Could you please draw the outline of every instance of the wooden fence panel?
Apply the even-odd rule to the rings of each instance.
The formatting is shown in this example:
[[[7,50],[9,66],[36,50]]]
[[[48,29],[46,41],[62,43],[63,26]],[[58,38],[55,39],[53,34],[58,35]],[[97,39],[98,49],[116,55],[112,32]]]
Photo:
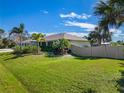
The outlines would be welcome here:
[[[71,49],[72,53],[73,53],[79,56],[86,56],[101,57],[111,58],[120,59],[124,59],[124,46],[106,46],[92,47],[84,47],[72,46]]]

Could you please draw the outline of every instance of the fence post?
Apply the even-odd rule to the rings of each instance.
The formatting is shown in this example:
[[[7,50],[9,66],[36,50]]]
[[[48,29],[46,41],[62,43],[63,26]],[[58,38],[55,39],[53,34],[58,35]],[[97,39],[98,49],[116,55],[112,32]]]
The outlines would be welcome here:
[[[92,45],[91,48],[91,58],[93,56],[92,53]]]
[[[109,58],[106,45],[103,47],[105,47],[106,57]]]

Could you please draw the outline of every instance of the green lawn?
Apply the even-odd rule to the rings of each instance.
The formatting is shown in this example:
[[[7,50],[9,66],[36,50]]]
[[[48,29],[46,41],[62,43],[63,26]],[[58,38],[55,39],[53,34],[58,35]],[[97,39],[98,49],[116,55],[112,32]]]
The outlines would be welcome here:
[[[15,76],[11,73],[9,72],[11,71],[7,70],[0,62],[0,93],[28,93],[28,92],[20,82],[21,81],[18,81],[16,77],[13,77]]]
[[[93,59],[74,57],[48,57],[41,55],[20,56],[20,57],[10,54],[0,54],[0,93],[124,93],[124,60],[120,60],[106,59],[103,58],[99,59]]]

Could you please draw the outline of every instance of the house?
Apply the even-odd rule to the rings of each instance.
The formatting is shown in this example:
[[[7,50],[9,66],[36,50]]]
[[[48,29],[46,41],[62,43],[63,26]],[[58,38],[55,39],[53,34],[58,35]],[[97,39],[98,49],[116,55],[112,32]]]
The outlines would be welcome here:
[[[67,39],[71,44],[72,45],[73,45],[81,47],[86,47],[90,46],[90,44],[87,39],[73,35],[65,33],[59,33],[61,34],[56,34],[45,36],[45,42],[40,42],[40,44],[38,45],[46,47],[44,46],[52,46],[53,41],[61,39]],[[23,46],[30,45],[37,45],[37,41],[35,40],[25,40],[27,41],[23,41],[22,44]]]
[[[67,39],[71,44],[72,45],[78,46],[81,47],[86,47],[90,46],[90,44],[87,39],[73,35],[65,33],[59,33],[61,34],[56,34],[50,35],[45,37],[45,42],[41,44],[43,44],[43,46],[51,46],[53,41],[60,39]]]
[[[33,45],[37,45],[37,41],[35,40],[30,40],[32,39],[28,40],[22,41],[22,46]]]
[[[111,42],[103,42],[102,41],[101,46],[111,46]]]

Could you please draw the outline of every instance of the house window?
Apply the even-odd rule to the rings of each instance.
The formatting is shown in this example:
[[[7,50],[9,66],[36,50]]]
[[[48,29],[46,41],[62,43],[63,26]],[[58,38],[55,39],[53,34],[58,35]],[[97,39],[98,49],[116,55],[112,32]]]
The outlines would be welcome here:
[[[48,44],[48,46],[52,46],[53,42],[51,41],[49,41]]]
[[[45,47],[46,46],[46,42],[42,42],[42,46]]]

